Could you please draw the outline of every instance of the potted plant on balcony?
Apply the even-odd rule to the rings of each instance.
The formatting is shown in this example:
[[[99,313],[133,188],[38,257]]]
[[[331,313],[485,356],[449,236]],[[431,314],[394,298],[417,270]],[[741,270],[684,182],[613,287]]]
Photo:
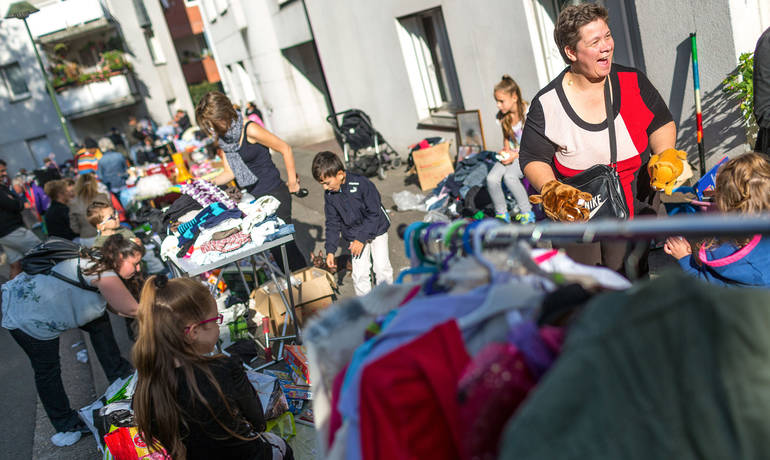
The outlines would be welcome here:
[[[130,67],[125,57],[124,53],[118,50],[110,50],[102,53],[100,64],[100,68],[104,70],[108,70],[112,72],[118,72]]]

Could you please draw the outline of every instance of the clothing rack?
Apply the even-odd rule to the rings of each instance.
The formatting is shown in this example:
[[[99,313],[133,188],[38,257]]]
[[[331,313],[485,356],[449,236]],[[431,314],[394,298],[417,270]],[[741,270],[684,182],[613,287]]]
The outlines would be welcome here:
[[[770,234],[770,212],[752,215],[722,214],[687,215],[666,217],[638,217],[632,220],[601,219],[593,221],[576,223],[548,222],[526,225],[501,223],[493,226],[485,225],[482,229],[482,241],[485,248],[506,247],[518,242],[534,244],[545,241],[561,244],[578,243],[588,243],[600,241],[642,241],[677,236],[694,238],[705,237],[735,237],[759,234],[766,235]],[[425,255],[436,256],[448,249],[443,242],[448,232],[459,233],[452,229],[453,225],[445,223],[425,224],[413,236],[421,241],[420,247]],[[475,230],[472,222],[468,220],[466,226],[472,235]],[[405,227],[399,227],[399,237],[404,238]],[[455,240],[454,234],[450,239]],[[485,222],[493,221],[489,218]]]

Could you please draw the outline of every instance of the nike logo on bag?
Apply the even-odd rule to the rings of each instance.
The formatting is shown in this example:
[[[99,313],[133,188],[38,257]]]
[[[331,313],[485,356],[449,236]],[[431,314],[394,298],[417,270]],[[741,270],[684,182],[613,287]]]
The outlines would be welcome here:
[[[606,203],[607,199],[602,200],[600,201],[596,199],[594,199],[589,202],[589,209],[592,205],[595,206],[591,210],[589,216],[589,220],[594,217],[595,214],[600,210],[602,206]],[[596,197],[599,199],[600,195]]]

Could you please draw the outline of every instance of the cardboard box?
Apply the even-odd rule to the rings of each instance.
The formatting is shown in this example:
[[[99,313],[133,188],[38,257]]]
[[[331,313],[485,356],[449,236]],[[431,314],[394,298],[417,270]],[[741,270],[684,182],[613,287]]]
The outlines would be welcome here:
[[[301,281],[299,286],[292,286],[292,290],[295,306],[296,315],[301,322],[307,319],[317,312],[329,306],[334,301],[337,286],[332,275],[326,271],[315,267],[311,267],[293,273],[292,276]],[[253,308],[262,315],[270,318],[270,331],[272,335],[280,334],[284,323],[286,312],[280,295],[272,281],[261,286],[252,292],[250,297],[254,300]],[[287,333],[293,333],[293,325],[288,325]],[[283,292],[287,297],[288,293],[285,288]]]
[[[454,171],[449,152],[449,142],[445,142],[428,148],[414,151],[412,155],[422,191],[433,189],[445,178]]]
[[[282,390],[288,399],[293,399],[308,400],[312,399],[312,394],[310,386],[304,385],[299,385],[291,383],[285,383],[281,380],[279,380],[279,384]]]
[[[310,385],[310,378],[308,366],[308,362],[303,346],[293,345],[284,346],[285,356],[285,361],[291,368],[294,380],[297,384],[304,385]]]

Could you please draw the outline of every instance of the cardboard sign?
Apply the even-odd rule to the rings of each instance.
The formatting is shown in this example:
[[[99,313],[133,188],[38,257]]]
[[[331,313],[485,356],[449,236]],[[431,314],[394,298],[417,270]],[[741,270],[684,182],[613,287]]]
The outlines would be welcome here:
[[[449,143],[445,142],[428,148],[414,151],[412,155],[422,191],[433,189],[439,183],[450,174],[454,172],[451,159],[449,153]]]
[[[333,302],[337,286],[332,274],[320,268],[311,267],[292,273],[293,277],[301,281],[300,285],[292,288],[296,314],[301,322],[311,317],[318,311],[327,307]],[[250,297],[254,300],[253,309],[261,314],[270,318],[270,328],[273,335],[280,334],[284,323],[285,313],[285,307],[273,281],[264,284],[252,292]],[[286,333],[293,333],[293,328],[290,324]],[[284,289],[283,294],[288,297],[288,291]]]

